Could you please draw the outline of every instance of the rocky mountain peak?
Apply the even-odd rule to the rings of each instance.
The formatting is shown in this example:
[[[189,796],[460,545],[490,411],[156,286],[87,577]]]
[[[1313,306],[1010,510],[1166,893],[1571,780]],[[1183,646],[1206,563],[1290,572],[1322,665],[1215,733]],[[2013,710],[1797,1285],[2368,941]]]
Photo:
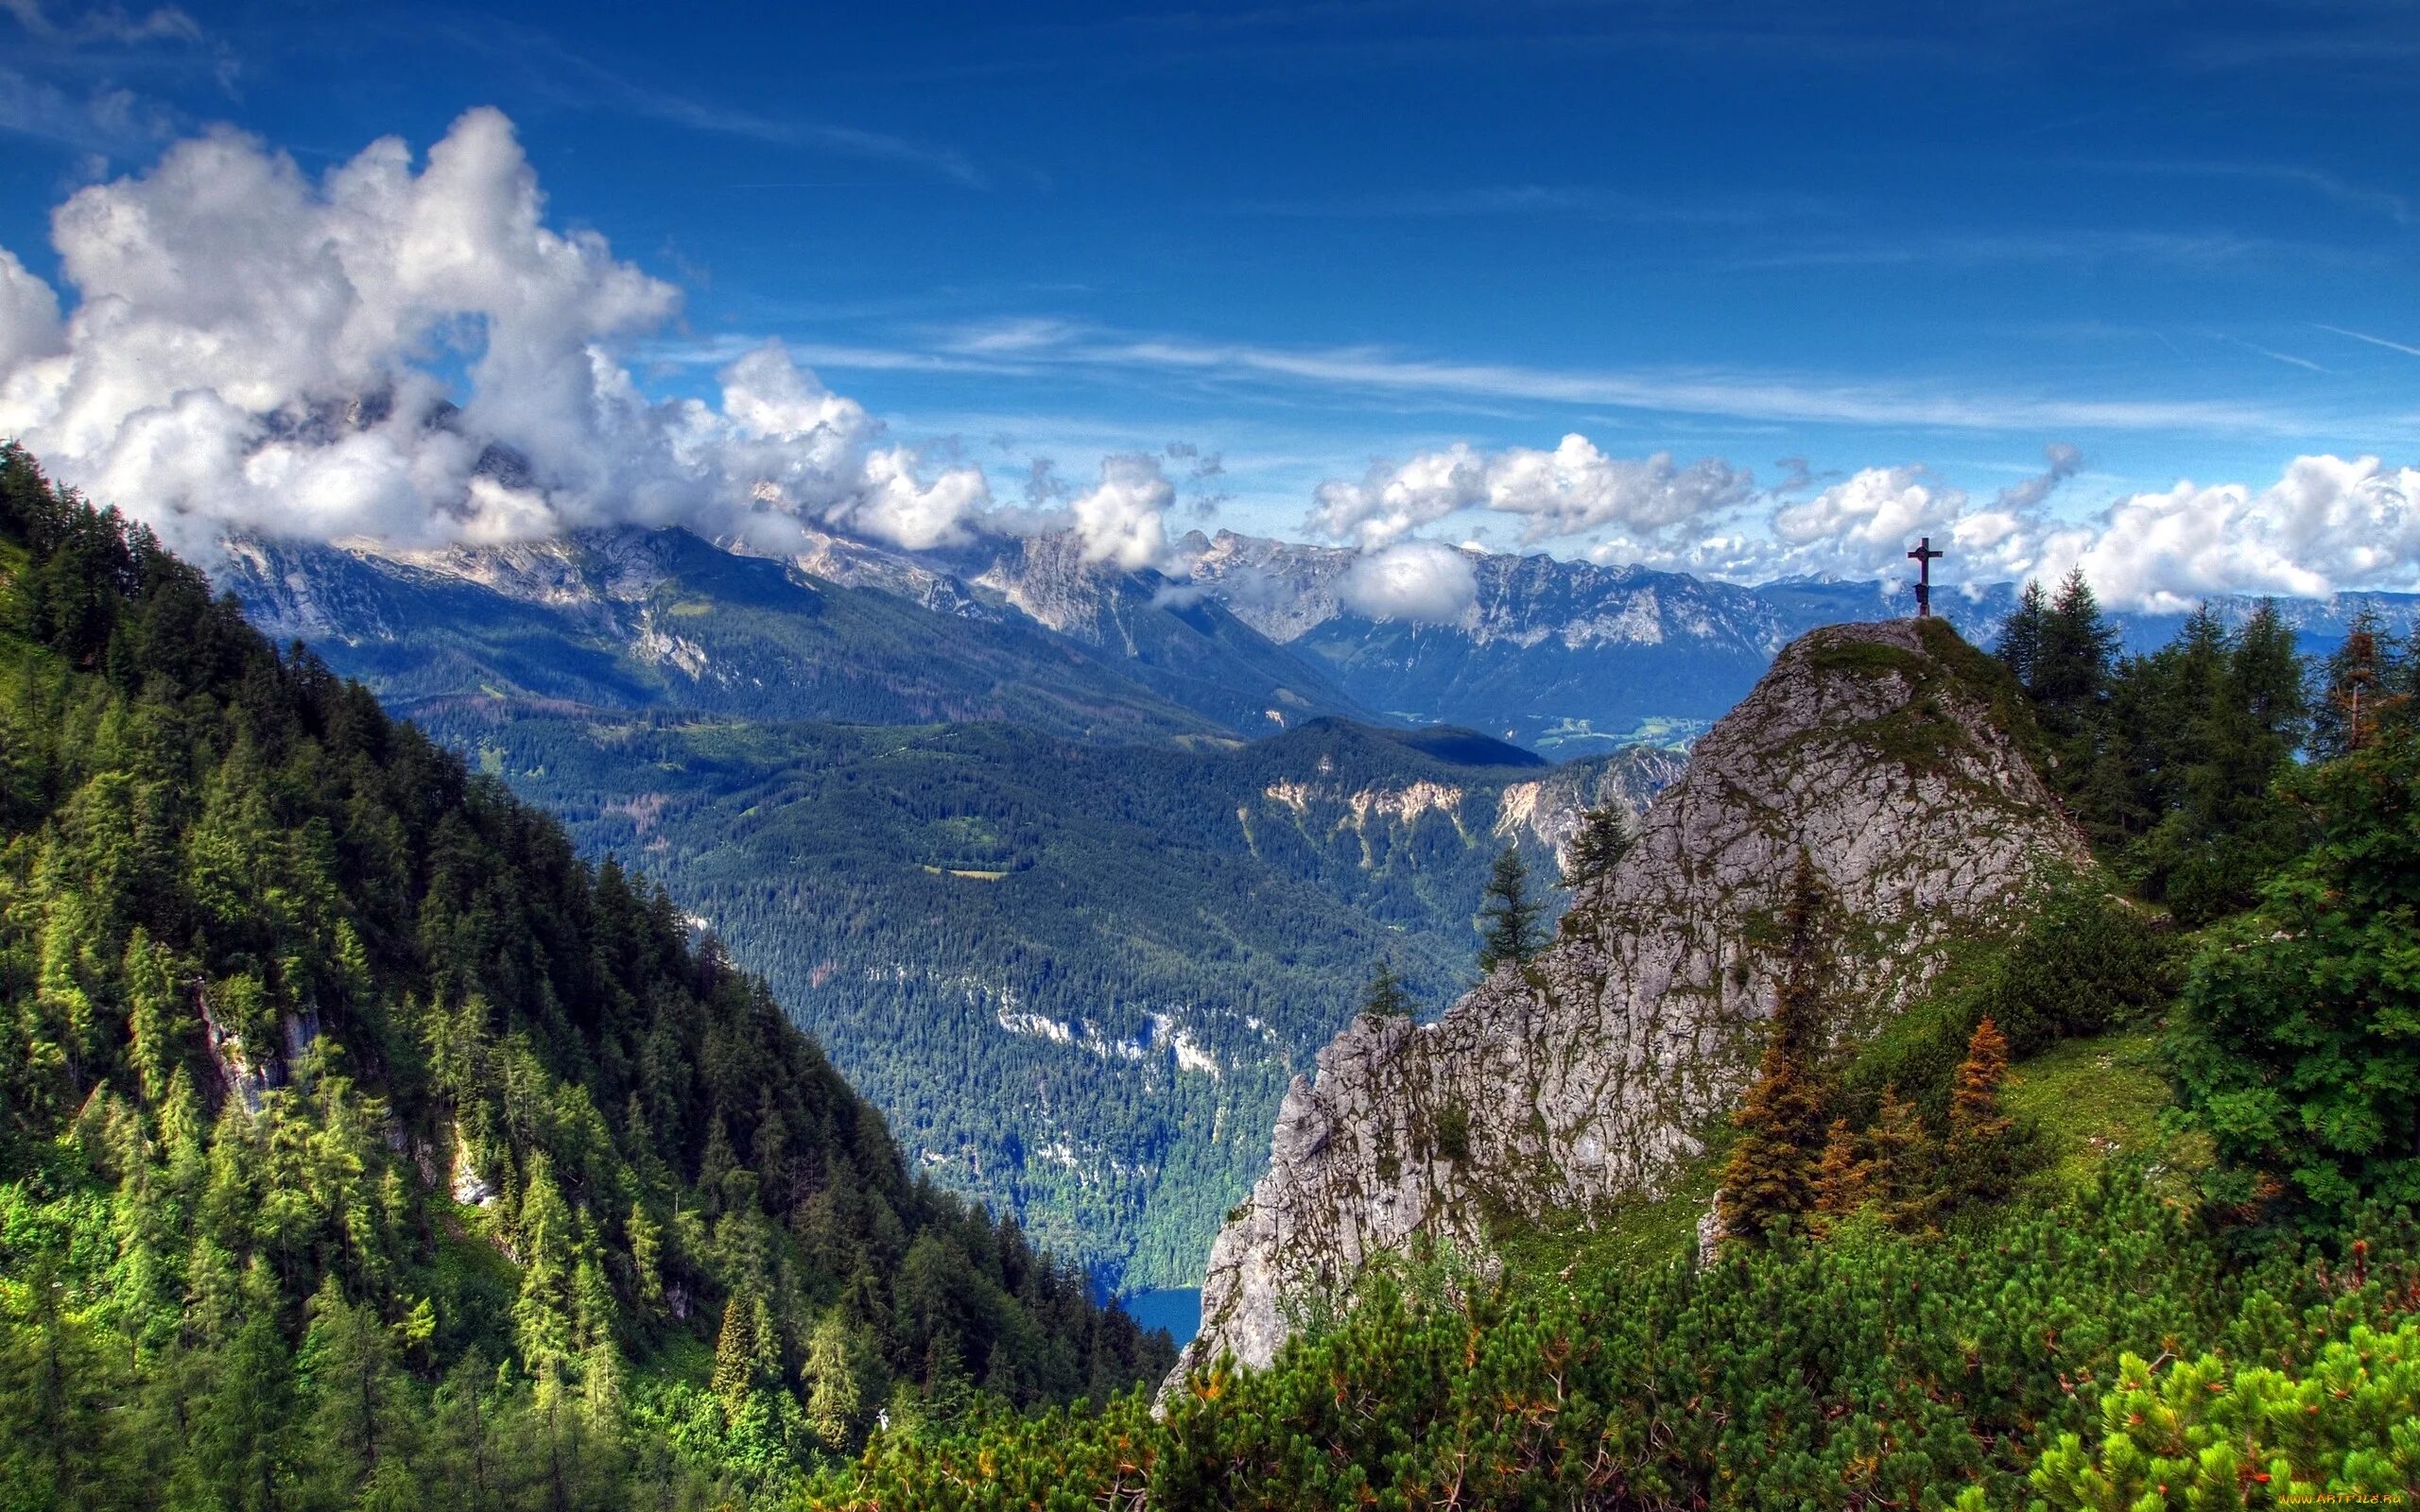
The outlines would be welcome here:
[[[2089,852],[2001,723],[2014,685],[1944,623],[1902,621],[1819,628],[1789,644],[1754,691],[1698,743],[1684,773],[1647,810],[1637,841],[1616,869],[1575,902],[1556,944],[1525,965],[1502,967],[1431,1024],[1357,1020],[1318,1054],[1316,1078],[1295,1077],[1277,1118],[1269,1170],[1215,1242],[1203,1288],[1203,1331],[1184,1364],[1204,1363],[1224,1349],[1249,1366],[1266,1365],[1288,1332],[1281,1297],[1347,1284],[1369,1258],[1426,1234],[1479,1258],[1490,1252],[1490,1218],[1602,1217],[1622,1198],[1657,1195],[1693,1160],[1749,1078],[1776,985],[1776,965],[1762,948],[1798,852],[1810,856],[1835,902],[1836,1037],[1866,1037],[1927,986],[1958,941],[2010,929],[2035,875],[2048,865],[2089,866]]]

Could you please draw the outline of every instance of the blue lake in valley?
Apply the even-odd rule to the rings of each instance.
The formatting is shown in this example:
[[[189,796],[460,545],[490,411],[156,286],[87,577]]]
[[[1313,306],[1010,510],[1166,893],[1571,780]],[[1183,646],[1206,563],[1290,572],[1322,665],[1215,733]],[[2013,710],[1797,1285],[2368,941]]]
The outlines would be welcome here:
[[[1188,1343],[1199,1331],[1201,1294],[1199,1288],[1175,1288],[1145,1291],[1121,1299],[1121,1306],[1148,1331],[1154,1328],[1167,1328],[1180,1349]]]

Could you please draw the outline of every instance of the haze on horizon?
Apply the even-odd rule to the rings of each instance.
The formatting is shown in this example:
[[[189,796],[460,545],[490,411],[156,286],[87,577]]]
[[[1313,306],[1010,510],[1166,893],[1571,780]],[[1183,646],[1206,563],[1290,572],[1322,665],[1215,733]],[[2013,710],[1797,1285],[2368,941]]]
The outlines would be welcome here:
[[[2169,607],[2208,593],[2420,589],[2420,335],[2410,297],[2420,202],[2410,182],[2408,79],[2420,16],[2363,0],[2296,7],[1844,7],[1347,4],[1156,10],[1091,7],[740,12],[667,36],[657,11],[0,5],[0,421],[64,478],[198,544],[231,527],[419,543],[510,539],[594,522],[675,523],[776,550],[808,527],[925,551],[996,531],[1074,528],[1100,562],[1165,567],[1183,530],[1218,525],[1354,547],[1408,617],[1452,610],[1461,543],[1754,578],[1894,574],[1918,533],[1951,543],[1953,580],[2086,571],[2112,603]]]

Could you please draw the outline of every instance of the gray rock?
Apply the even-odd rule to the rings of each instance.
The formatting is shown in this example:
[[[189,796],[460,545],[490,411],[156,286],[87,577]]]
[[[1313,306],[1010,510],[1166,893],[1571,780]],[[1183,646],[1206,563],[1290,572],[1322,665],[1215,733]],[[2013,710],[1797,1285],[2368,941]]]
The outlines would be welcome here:
[[[1697,1156],[1749,1078],[1774,995],[1775,965],[1761,949],[1802,847],[1837,902],[1835,1037],[1865,1037],[1907,1005],[1942,967],[1954,942],[2013,928],[2033,877],[2047,864],[2090,865],[2084,842],[1991,716],[1988,689],[1936,654],[1915,621],[1820,628],[1789,645],[1750,696],[1698,743],[1685,773],[1652,803],[1623,863],[1576,902],[1556,943],[1528,964],[1502,967],[1430,1025],[1357,1020],[1317,1055],[1315,1078],[1295,1077],[1278,1116],[1268,1172],[1213,1245],[1203,1289],[1203,1328],[1170,1382],[1227,1350],[1244,1366],[1265,1366],[1288,1332],[1281,1300],[1304,1289],[1347,1287],[1369,1257],[1428,1235],[1486,1264],[1490,1214],[1530,1221],[1602,1218],[1623,1198],[1658,1195]]]

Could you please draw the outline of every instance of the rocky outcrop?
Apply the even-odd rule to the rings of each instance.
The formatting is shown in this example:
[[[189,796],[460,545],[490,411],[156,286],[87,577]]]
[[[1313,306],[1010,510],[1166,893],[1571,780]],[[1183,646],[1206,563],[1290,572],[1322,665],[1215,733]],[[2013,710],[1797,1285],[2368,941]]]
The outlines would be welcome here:
[[[1316,1079],[1294,1078],[1277,1120],[1269,1170],[1214,1244],[1203,1292],[1203,1332],[1183,1365],[1203,1364],[1223,1349],[1247,1365],[1265,1365],[1288,1331],[1283,1303],[1291,1294],[1346,1285],[1369,1258],[1425,1234],[1484,1257],[1495,1222],[1598,1218],[1623,1197],[1654,1194],[1696,1157],[1747,1079],[1774,991],[1773,965],[1764,949],[1794,856],[1804,848],[1835,899],[1836,1036],[1865,1036],[1927,985],[1956,941],[2010,927],[2032,875],[2047,863],[2089,864],[2084,845],[1994,717],[1997,670],[1938,620],[1820,628],[1788,646],[1755,690],[1697,745],[1684,775],[1653,802],[1624,862],[1576,901],[1557,943],[1527,965],[1503,967],[1432,1024],[1358,1020],[1318,1054]]]

